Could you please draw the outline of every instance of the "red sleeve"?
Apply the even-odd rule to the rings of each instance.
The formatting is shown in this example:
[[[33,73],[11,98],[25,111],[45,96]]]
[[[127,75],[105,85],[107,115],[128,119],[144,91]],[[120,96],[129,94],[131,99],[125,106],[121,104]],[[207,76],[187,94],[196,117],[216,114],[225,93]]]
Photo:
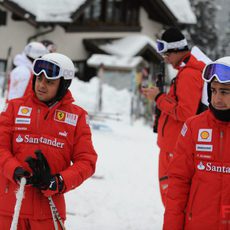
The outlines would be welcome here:
[[[179,74],[177,78],[176,89],[177,101],[173,93],[173,85],[171,88],[171,93],[167,94],[162,94],[157,100],[157,107],[163,112],[171,116],[175,120],[181,121],[183,122],[193,115],[195,115],[198,109],[199,103],[201,99],[203,83],[201,76],[201,72],[197,70],[189,68],[184,68]]]
[[[14,181],[13,178],[13,174],[16,167],[21,166],[21,165],[13,155],[11,151],[12,151],[12,146],[13,142],[12,138],[13,134],[14,115],[14,111],[12,103],[8,103],[6,111],[2,112],[0,116],[0,168],[2,169],[3,175],[9,179],[9,180]]]
[[[88,115],[84,111],[79,117],[76,129],[75,138],[75,142],[73,148],[72,160],[73,164],[68,168],[62,172],[60,173],[63,177],[65,184],[66,188],[65,192],[66,192],[77,187],[84,181],[91,176],[95,172],[95,168],[97,157],[97,155],[94,149],[91,137],[91,131],[89,126]]]
[[[164,217],[164,230],[184,230],[184,225],[185,211],[189,195],[191,183],[191,180],[194,174],[194,170],[193,149],[194,144],[191,137],[191,131],[188,125],[184,125],[178,139],[177,144],[175,150],[175,156],[168,169],[169,183],[168,191]]]

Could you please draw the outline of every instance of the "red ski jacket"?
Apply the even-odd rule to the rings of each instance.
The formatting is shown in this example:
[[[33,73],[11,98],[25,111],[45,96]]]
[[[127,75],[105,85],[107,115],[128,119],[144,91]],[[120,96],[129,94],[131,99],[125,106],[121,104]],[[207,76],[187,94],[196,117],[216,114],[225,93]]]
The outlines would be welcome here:
[[[69,90],[62,100],[51,107],[39,101],[34,94],[32,95],[16,99],[10,101],[7,108],[0,114],[0,211],[1,215],[13,215],[16,200],[15,193],[19,186],[13,181],[13,174],[16,167],[23,166],[26,170],[31,171],[24,159],[30,156],[35,157],[34,151],[40,149],[46,157],[51,169],[52,174],[60,173],[64,180],[66,192],[75,188],[94,173],[97,156],[92,144],[91,135],[87,114],[83,109],[76,105],[72,104],[74,100]],[[22,202],[20,216],[35,219],[41,219],[52,218],[47,198],[38,189],[29,185],[25,187],[25,197]],[[53,199],[62,218],[65,218],[65,203],[63,194],[53,196]]]
[[[209,110],[189,119],[185,124],[182,129],[177,142],[174,158],[169,166],[168,174],[169,178],[169,183],[164,220],[164,230],[225,230],[230,229],[230,156],[229,152],[230,136],[230,123],[217,120]]]
[[[157,142],[161,150],[167,152],[173,152],[174,146],[175,148],[176,141],[184,122],[190,117],[197,113],[202,94],[203,84],[202,75],[202,71],[205,66],[203,62],[197,60],[193,55],[189,54],[189,55],[185,57],[178,67],[178,73],[175,79],[170,88],[169,93],[160,95],[157,99],[156,102],[157,107],[161,110],[161,113],[158,124],[158,140]]]

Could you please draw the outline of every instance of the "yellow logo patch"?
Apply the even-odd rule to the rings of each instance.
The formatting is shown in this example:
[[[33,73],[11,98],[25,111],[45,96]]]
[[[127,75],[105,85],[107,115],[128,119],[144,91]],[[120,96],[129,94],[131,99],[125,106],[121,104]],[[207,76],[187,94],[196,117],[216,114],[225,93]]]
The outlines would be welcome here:
[[[32,108],[31,107],[21,106],[20,107],[18,113],[18,115],[25,116],[30,116],[32,111]]]
[[[212,129],[199,129],[198,137],[198,141],[201,142],[211,142],[212,140]]]
[[[57,111],[56,114],[56,119],[60,121],[64,121],[66,116],[66,113],[61,111]]]

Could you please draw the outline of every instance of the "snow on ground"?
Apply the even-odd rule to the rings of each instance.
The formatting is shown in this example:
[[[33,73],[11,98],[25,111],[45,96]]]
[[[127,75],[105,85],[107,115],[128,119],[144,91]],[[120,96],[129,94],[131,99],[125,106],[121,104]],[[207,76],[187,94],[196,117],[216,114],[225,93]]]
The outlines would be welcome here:
[[[163,209],[160,198],[157,179],[158,149],[156,143],[156,134],[153,134],[151,127],[145,125],[143,121],[139,120],[131,124],[129,117],[130,109],[130,93],[126,90],[118,91],[106,84],[103,88],[103,112],[115,114],[114,118],[118,117],[121,121],[107,119],[99,120],[91,120],[93,142],[98,155],[98,159],[96,172],[94,176],[86,181],[78,188],[66,194],[67,212],[67,217],[66,226],[67,230],[158,230],[162,229]],[[76,103],[84,108],[90,113],[95,112],[97,105],[97,97],[98,81],[95,77],[88,84],[75,79],[70,88],[73,95],[76,99]],[[0,97],[0,110],[3,108],[4,100]]]

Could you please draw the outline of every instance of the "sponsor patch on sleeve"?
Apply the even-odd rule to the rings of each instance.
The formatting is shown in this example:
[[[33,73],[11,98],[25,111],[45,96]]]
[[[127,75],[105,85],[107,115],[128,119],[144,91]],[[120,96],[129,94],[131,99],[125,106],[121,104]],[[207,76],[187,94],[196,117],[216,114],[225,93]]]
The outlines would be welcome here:
[[[185,136],[186,133],[188,129],[187,124],[186,126],[185,122],[181,130],[181,135],[184,136]]]
[[[59,122],[66,123],[70,125],[76,126],[78,118],[78,115],[74,114],[59,110],[56,110],[55,113],[54,120]]]

